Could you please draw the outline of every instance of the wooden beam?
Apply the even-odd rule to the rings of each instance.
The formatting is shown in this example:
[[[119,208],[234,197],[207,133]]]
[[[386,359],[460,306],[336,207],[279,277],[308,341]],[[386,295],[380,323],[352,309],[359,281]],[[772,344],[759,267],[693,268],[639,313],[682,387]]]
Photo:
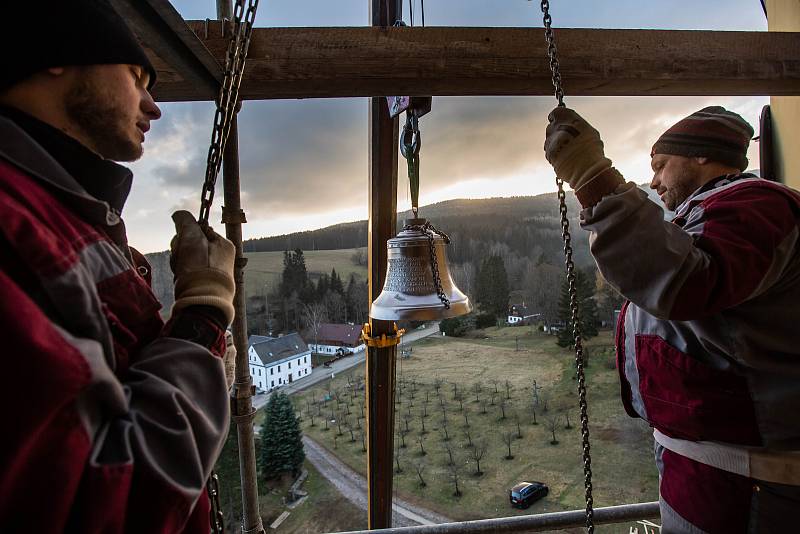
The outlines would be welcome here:
[[[219,65],[224,65],[225,58],[224,51],[220,64],[197,36],[204,35],[203,29],[198,30],[196,24],[193,32],[168,0],[111,0],[112,5],[132,29],[145,49],[157,73],[157,83],[154,88],[153,95],[159,101],[194,100],[213,100],[217,95],[219,86],[222,81],[222,69]],[[222,23],[210,21],[208,26],[216,26],[218,36],[222,35]],[[203,28],[208,24],[204,20]]]
[[[542,28],[362,27],[354,28],[255,28],[241,91],[243,99],[355,97],[403,94],[463,95],[551,95],[552,87]],[[800,33],[653,30],[556,29],[556,36],[565,90],[570,96],[682,95],[800,95]],[[188,26],[194,30],[219,63],[224,61],[229,32],[223,38],[220,25],[212,25],[206,34],[204,21],[189,21]],[[190,84],[159,89],[159,93],[176,100],[207,100]]]

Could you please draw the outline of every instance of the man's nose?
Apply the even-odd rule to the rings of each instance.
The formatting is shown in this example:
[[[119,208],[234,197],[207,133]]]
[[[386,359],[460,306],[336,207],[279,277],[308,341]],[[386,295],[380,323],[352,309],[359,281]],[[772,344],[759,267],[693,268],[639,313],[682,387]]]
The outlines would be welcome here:
[[[660,182],[657,178],[657,176],[655,173],[652,179],[649,186],[650,188],[656,190]]]
[[[159,107],[155,102],[149,92],[145,93],[147,95],[143,104],[143,110],[150,120],[158,120],[162,115],[161,111]]]

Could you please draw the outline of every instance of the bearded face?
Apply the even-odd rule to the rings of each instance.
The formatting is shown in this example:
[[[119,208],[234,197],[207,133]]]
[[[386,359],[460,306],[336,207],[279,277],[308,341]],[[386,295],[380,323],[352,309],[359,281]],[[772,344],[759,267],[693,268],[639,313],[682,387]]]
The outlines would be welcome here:
[[[130,65],[95,65],[80,68],[72,85],[66,93],[64,102],[66,115],[71,122],[70,127],[84,144],[106,159],[125,162],[137,160],[142,156],[145,133],[150,129],[150,121],[160,118],[160,112],[147,89],[148,75],[141,67]]]
[[[673,211],[703,184],[703,180],[699,164],[695,158],[663,154],[655,154],[651,160],[651,164],[654,174],[650,187],[656,190],[667,209]]]

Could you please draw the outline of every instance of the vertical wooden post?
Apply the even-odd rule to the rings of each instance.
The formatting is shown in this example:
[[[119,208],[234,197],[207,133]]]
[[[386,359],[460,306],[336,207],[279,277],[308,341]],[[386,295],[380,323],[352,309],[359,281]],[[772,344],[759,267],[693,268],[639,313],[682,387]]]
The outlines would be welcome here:
[[[366,414],[368,477],[368,529],[391,528],[391,514],[393,473],[392,466],[394,431],[394,410],[396,346],[381,348],[369,347],[366,359],[366,376],[367,410]],[[398,120],[390,118],[385,97],[375,97],[370,99],[369,122],[370,149],[369,208],[369,285],[370,303],[378,296],[384,284],[387,262],[386,241],[396,234],[397,169],[398,163]],[[402,0],[371,0],[371,20],[373,26],[389,27],[401,16]],[[370,320],[372,336],[392,333],[392,321]]]
[[[238,119],[234,115],[223,155],[223,176],[224,200],[222,221],[226,228],[226,236],[236,246],[236,255],[234,268],[235,292],[234,303],[235,315],[232,327],[233,341],[237,351],[235,379],[231,395],[231,406],[232,418],[236,425],[237,431],[242,499],[242,533],[264,533],[259,510],[253,421],[255,413],[252,404],[254,389],[249,371],[247,335],[246,298],[244,284],[244,268],[247,261],[243,254],[242,239],[242,224],[246,222],[245,214],[241,207],[239,162]],[[232,7],[231,0],[217,0],[217,15],[220,20],[232,18]],[[228,525],[229,532],[235,530]]]

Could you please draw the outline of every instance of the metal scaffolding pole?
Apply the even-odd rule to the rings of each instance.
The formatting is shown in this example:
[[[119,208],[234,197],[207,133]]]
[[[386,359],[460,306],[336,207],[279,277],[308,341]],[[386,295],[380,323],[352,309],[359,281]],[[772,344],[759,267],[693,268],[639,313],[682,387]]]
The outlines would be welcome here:
[[[245,214],[241,207],[240,190],[238,130],[238,119],[234,115],[223,155],[223,174],[224,200],[222,220],[226,228],[226,237],[235,244],[236,254],[234,269],[235,291],[234,303],[235,315],[232,327],[232,334],[237,353],[235,379],[231,395],[231,405],[232,419],[236,423],[238,443],[242,499],[242,533],[264,533],[259,510],[253,421],[255,413],[252,404],[254,389],[249,371],[247,335],[246,299],[244,285],[244,268],[247,262],[243,254],[242,241],[242,224],[246,222]],[[217,0],[217,15],[220,20],[232,18],[232,0]]]
[[[396,345],[386,347],[369,347],[366,359],[366,373],[367,410],[366,414],[368,477],[368,529],[391,528],[392,481],[392,464],[394,429],[394,410]],[[398,120],[389,116],[386,99],[381,97],[370,99],[370,131],[369,228],[369,293],[371,302],[379,295],[383,286],[387,263],[386,242],[396,233],[396,213],[398,150]],[[401,14],[401,0],[371,0],[371,18],[373,26],[391,27]],[[393,322],[370,319],[371,335],[376,336],[393,333]]]
[[[243,533],[264,532],[259,512],[253,422],[255,411],[252,406],[253,386],[249,371],[247,336],[247,323],[244,287],[244,268],[247,261],[243,254],[241,225],[246,222],[244,212],[241,208],[238,148],[238,121],[234,116],[223,157],[223,170],[224,192],[223,221],[226,227],[226,237],[233,242],[236,248],[234,275],[236,290],[234,300],[235,315],[232,327],[233,340],[237,351],[236,362],[236,374],[231,397],[232,418],[235,422],[237,427],[240,473],[242,489]]]

